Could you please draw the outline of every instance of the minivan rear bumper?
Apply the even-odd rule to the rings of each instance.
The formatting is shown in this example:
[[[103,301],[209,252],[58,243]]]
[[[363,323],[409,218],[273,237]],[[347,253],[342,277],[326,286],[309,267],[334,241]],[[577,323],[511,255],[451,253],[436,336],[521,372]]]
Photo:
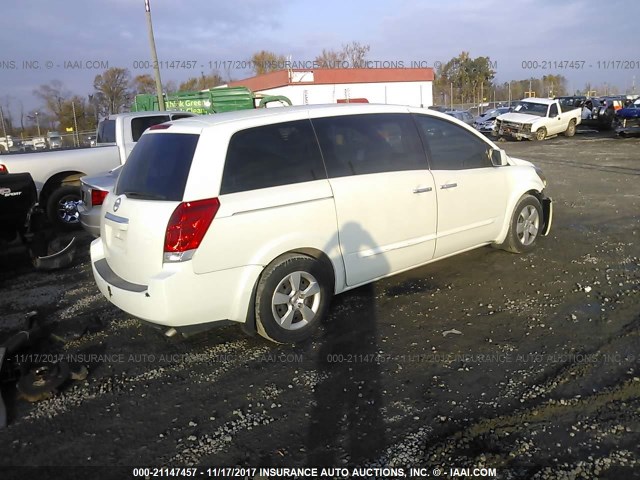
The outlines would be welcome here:
[[[95,281],[102,294],[112,303],[125,312],[152,323],[172,327],[177,327],[230,320],[241,323],[245,323],[251,298],[252,290],[262,270],[261,266],[248,266],[201,274],[194,273],[190,261],[166,265],[159,274],[149,279],[148,285],[133,284],[119,277],[110,269],[104,254],[102,239],[98,238],[91,243],[91,265]]]

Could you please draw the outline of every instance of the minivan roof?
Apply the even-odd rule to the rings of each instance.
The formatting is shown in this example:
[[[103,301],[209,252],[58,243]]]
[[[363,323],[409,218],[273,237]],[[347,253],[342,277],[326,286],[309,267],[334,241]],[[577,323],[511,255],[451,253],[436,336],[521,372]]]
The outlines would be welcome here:
[[[243,110],[191,117],[179,120],[181,127],[193,127],[204,128],[219,124],[251,119],[256,119],[285,114],[294,116],[301,119],[311,117],[327,115],[369,113],[398,113],[412,111],[412,107],[398,105],[376,104],[325,104],[323,105],[308,105],[266,108]]]

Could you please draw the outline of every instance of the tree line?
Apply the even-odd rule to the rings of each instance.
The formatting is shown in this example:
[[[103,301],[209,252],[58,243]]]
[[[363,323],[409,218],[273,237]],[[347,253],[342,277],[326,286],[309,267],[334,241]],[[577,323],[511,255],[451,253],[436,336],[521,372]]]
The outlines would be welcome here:
[[[86,97],[69,92],[60,81],[54,80],[35,89],[33,93],[42,103],[42,108],[26,112],[19,101],[19,113],[16,118],[11,100],[8,96],[0,107],[6,132],[11,135],[21,133],[26,136],[36,135],[36,122],[43,131],[58,130],[63,132],[67,128],[77,126],[78,131],[94,130],[100,118],[112,113],[127,111],[137,94],[156,94],[155,79],[151,74],[132,75],[127,68],[112,67],[93,78],[93,92]],[[464,51],[436,68],[433,89],[433,103],[442,105],[478,103],[494,101],[518,100],[527,96],[559,96],[568,94],[567,79],[561,75],[545,75],[539,78],[530,78],[499,83],[495,79],[496,72],[490,58],[483,56],[473,58]],[[315,64],[320,68],[331,68],[336,65],[356,68],[367,60],[371,46],[354,41],[335,49],[324,49],[315,57]],[[163,84],[163,91],[167,94],[183,91],[196,91],[216,87],[232,80],[230,71],[226,71],[226,81],[217,70],[189,78],[178,84],[170,80]],[[254,75],[258,75],[281,69],[288,57],[266,50],[253,53],[251,60]],[[604,93],[603,87],[586,84],[584,90],[574,93],[587,94],[595,90],[600,94]],[[610,87],[608,94],[616,94],[615,89]]]

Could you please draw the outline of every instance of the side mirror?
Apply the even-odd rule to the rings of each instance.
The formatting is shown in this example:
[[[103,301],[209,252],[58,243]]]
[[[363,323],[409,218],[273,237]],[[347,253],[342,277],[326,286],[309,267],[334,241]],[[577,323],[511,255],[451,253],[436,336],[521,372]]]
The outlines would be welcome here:
[[[507,165],[507,157],[506,152],[502,149],[496,149],[490,148],[488,154],[489,152],[489,157],[493,166],[503,166]]]

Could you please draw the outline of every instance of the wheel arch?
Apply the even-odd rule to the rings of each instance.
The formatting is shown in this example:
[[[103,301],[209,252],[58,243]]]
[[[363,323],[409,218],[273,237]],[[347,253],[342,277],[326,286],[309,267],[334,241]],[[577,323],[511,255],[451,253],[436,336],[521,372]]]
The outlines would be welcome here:
[[[80,186],[80,178],[86,175],[85,173],[79,171],[75,171],[70,171],[60,172],[52,176],[45,182],[41,191],[39,200],[41,204],[46,204],[47,199],[54,190],[61,186],[66,185]]]
[[[508,233],[510,224],[514,213],[514,210],[521,198],[527,195],[531,195],[537,198],[543,208],[543,222],[544,226],[543,231],[545,231],[549,219],[548,217],[550,213],[548,202],[545,202],[545,196],[542,190],[534,186],[529,186],[527,190],[512,194],[509,198],[507,206],[507,212],[504,218],[504,222],[500,234],[494,244],[500,244],[504,242]]]
[[[310,247],[297,247],[282,252],[275,256],[268,262],[263,265],[260,273],[255,280],[252,287],[250,299],[244,322],[241,327],[244,332],[252,336],[257,335],[257,329],[255,309],[257,290],[258,285],[266,268],[273,263],[277,262],[281,258],[290,254],[298,254],[307,256],[315,259],[325,266],[332,277],[333,289],[334,296],[338,288],[336,281],[340,274],[340,268],[335,265],[327,254],[318,248]]]

